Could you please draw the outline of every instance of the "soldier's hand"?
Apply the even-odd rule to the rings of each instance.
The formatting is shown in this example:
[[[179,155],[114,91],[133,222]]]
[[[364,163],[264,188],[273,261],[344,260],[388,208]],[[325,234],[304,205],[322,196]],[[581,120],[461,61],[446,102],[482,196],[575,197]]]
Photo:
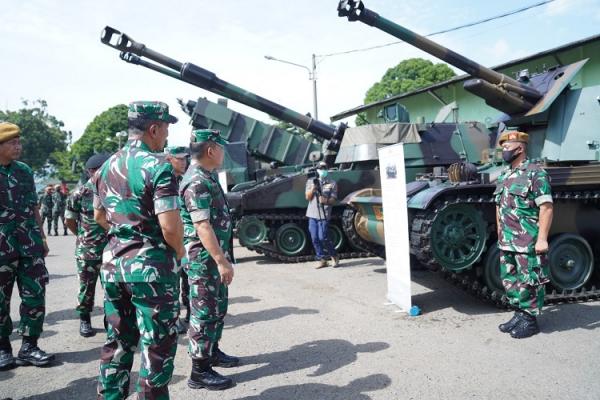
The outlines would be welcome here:
[[[544,240],[538,239],[535,245],[535,250],[536,254],[543,254],[548,252],[548,244],[547,240]]]
[[[224,260],[224,262],[220,263],[217,264],[218,269],[220,276],[221,282],[226,285],[230,285],[233,279],[234,275],[234,270],[231,264],[228,260]]]
[[[176,259],[179,261],[186,256],[186,253],[185,248],[183,245],[176,249]]]
[[[46,239],[44,238],[42,243],[43,243],[44,252],[43,255],[45,258],[49,253],[49,247],[48,247]]]

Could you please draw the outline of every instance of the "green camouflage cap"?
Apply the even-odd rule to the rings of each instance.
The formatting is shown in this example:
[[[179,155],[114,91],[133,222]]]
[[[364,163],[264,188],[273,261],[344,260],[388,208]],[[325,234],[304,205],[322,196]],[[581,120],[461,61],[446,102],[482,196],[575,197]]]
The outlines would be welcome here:
[[[191,136],[191,143],[200,143],[208,141],[212,141],[218,144],[224,146],[229,142],[220,135],[220,131],[216,130],[208,129],[200,129],[198,130],[193,130]]]
[[[163,121],[169,123],[176,123],[179,119],[169,114],[169,108],[167,104],[159,101],[136,101],[129,104],[128,109],[128,120]]]
[[[175,157],[185,157],[189,155],[189,148],[184,146],[169,146],[164,149],[164,153]]]

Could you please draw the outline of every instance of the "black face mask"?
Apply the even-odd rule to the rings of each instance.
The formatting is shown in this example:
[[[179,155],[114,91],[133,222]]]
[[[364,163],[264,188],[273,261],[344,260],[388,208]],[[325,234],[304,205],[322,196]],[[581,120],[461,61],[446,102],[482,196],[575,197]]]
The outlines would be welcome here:
[[[517,153],[518,148],[515,149],[511,150],[503,150],[502,153],[502,157],[504,161],[508,163],[512,163],[519,155],[521,153]]]

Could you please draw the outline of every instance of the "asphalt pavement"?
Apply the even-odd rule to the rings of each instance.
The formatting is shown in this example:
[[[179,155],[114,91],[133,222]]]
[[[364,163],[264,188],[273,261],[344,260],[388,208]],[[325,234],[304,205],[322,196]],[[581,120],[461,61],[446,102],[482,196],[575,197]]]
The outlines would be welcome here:
[[[230,288],[230,308],[221,345],[225,352],[241,357],[242,364],[236,368],[218,370],[236,380],[236,387],[222,392],[189,389],[186,384],[190,369],[186,335],[180,336],[170,393],[172,399],[236,399],[240,400],[335,399],[555,399],[600,399],[600,343],[596,329],[600,326],[600,302],[549,306],[540,319],[542,333],[529,339],[515,340],[497,330],[497,325],[512,316],[470,296],[433,272],[413,271],[413,302],[423,310],[423,316],[411,317],[386,304],[386,275],[383,260],[375,259],[342,260],[341,268],[314,270],[314,263],[282,264],[236,246],[238,261],[235,279]],[[100,349],[106,336],[102,328],[102,291],[99,285],[92,322],[98,333],[90,339],[78,335],[78,318],[74,310],[78,284],[73,254],[74,236],[49,237],[51,253],[46,260],[50,278],[47,294],[47,315],[40,346],[45,350],[56,354],[56,361],[50,368],[22,367],[0,372],[0,398],[58,400],[95,398]],[[13,318],[17,326],[19,298],[15,287],[11,306]],[[15,355],[21,345],[18,335],[14,332],[11,337]],[[132,391],[139,368],[139,353],[133,366]]]

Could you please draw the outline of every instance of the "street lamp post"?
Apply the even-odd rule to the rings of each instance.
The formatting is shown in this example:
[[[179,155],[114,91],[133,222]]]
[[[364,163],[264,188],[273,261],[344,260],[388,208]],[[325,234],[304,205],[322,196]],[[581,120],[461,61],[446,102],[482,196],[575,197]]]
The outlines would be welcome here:
[[[313,118],[318,119],[317,93],[317,88],[316,65],[316,55],[312,53],[312,69],[304,65],[280,59],[273,57],[274,56],[265,55],[264,58],[271,61],[276,61],[302,68],[307,70],[309,75],[309,80],[312,80],[313,84]]]

